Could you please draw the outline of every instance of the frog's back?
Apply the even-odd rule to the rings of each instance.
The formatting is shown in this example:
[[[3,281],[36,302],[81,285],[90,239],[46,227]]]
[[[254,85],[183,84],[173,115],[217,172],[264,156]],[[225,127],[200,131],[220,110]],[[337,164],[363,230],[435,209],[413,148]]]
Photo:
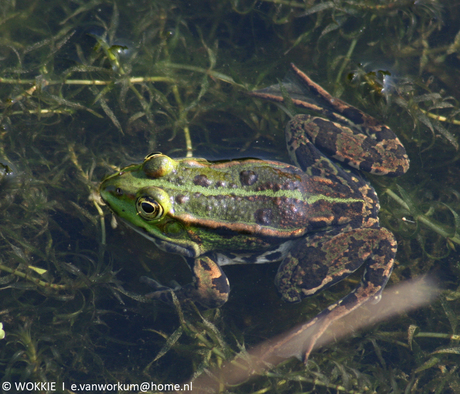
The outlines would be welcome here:
[[[354,220],[362,218],[365,203],[361,189],[367,185],[358,177],[351,183],[333,174],[309,174],[294,166],[280,162],[255,160],[250,159],[218,163],[185,159],[181,161],[181,183],[193,185],[186,191],[180,187],[176,193],[174,186],[164,188],[169,194],[174,196],[174,217],[187,225],[206,227],[249,234],[284,238],[296,238],[312,231],[326,230],[333,227],[341,227]],[[171,177],[169,184],[173,185],[179,181]]]

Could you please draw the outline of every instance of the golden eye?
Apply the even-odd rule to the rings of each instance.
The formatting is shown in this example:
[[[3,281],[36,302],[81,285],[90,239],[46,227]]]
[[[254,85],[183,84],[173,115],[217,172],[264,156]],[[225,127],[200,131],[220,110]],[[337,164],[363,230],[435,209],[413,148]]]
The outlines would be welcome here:
[[[154,198],[147,196],[137,198],[136,206],[138,214],[145,220],[157,220],[162,218],[164,214],[164,209]]]

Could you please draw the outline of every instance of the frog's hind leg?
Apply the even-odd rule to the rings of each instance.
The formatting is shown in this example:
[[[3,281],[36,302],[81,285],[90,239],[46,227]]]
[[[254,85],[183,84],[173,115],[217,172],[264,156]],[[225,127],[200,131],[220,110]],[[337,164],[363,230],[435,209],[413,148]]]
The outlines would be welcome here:
[[[289,139],[303,139],[308,138],[322,153],[354,168],[378,175],[399,176],[405,173],[409,167],[409,160],[404,147],[392,131],[385,125],[380,126],[381,131],[378,135],[379,139],[373,138],[371,132],[365,133],[363,129],[336,115],[336,121],[308,115],[298,115],[289,122],[286,132],[289,146]]]
[[[389,127],[357,108],[333,96],[313,81],[303,72],[291,63],[291,77],[289,82],[283,83],[284,93],[278,84],[261,90],[248,93],[252,96],[280,103],[285,103],[285,94],[290,95],[290,100],[296,107],[303,108],[318,114],[321,117],[299,115],[293,118],[287,129],[292,128],[292,136],[297,129],[300,137],[306,137],[322,152],[328,156],[357,169],[379,175],[398,176],[403,174],[409,169],[409,159],[404,147],[393,131]]]
[[[298,302],[303,299],[331,286],[353,272],[365,262],[365,270],[360,285],[348,295],[330,306],[309,322],[301,326],[300,331],[303,332],[311,327],[315,328],[314,333],[306,342],[303,349],[305,359],[307,359],[315,344],[318,339],[332,322],[348,314],[366,302],[371,300],[378,301],[385,286],[391,274],[397,247],[393,234],[384,228],[359,228],[333,235],[314,236],[306,239],[297,244],[282,263],[278,271],[275,282],[283,298],[289,302]],[[296,335],[301,333],[296,329]]]

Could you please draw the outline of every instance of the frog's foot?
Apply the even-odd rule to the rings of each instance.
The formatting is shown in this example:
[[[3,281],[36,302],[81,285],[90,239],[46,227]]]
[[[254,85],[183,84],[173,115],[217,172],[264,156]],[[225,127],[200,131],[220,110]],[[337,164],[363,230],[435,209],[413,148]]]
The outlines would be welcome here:
[[[288,126],[286,138],[290,147],[289,151],[294,162],[304,169],[309,168],[313,159],[308,155],[308,149],[305,145],[312,143],[323,153],[357,169],[379,175],[398,176],[404,174],[409,169],[409,159],[404,147],[391,129],[371,116],[343,101],[330,95],[327,91],[313,81],[303,72],[291,63],[291,77],[289,83],[283,86],[287,93],[291,95],[291,101],[295,106],[313,111],[322,115],[323,117],[304,115],[295,116]],[[253,96],[277,102],[284,102],[285,98],[278,85],[249,93]]]
[[[154,288],[155,291],[145,297],[157,299],[163,302],[173,305],[172,293],[174,293],[180,301],[190,300],[197,303],[205,309],[217,308],[223,305],[228,299],[230,288],[229,281],[219,266],[211,259],[211,258],[203,256],[191,261],[193,274],[193,282],[182,287],[176,283],[173,287],[167,287],[150,278],[142,277],[141,281]]]
[[[173,303],[171,293],[180,291],[182,287],[176,282],[172,283],[171,282],[171,286],[166,286],[161,284],[157,281],[151,278],[144,276],[140,277],[140,282],[146,284],[150,287],[154,289],[154,291],[145,295],[146,298],[157,299],[161,301],[172,305]]]
[[[323,335],[331,324],[352,312],[360,306],[370,298],[370,294],[374,291],[372,287],[360,286],[354,291],[339,301],[330,306],[311,320],[297,327],[267,348],[266,353],[284,358],[295,356],[306,363],[311,353],[315,347],[323,345],[322,340]]]
[[[283,298],[290,302],[297,302],[324,289],[329,287],[353,272],[365,262],[365,269],[361,284],[350,294],[327,308],[312,320],[301,327],[301,331],[314,327],[314,333],[305,344],[304,350],[305,360],[314,347],[318,339],[332,322],[346,315],[369,300],[378,301],[391,273],[397,246],[393,234],[384,228],[359,228],[333,235],[314,236],[301,241],[292,249],[279,268],[275,282]]]

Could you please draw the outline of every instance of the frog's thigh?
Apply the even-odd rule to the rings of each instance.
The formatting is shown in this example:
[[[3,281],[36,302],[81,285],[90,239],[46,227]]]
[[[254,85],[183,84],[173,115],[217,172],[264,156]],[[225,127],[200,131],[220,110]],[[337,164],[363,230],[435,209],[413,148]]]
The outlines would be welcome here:
[[[287,126],[287,135],[288,143],[295,148],[304,144],[307,139],[317,147],[325,154],[358,169],[380,175],[398,176],[406,172],[409,166],[409,160],[403,146],[392,130],[382,124],[375,124],[372,134],[367,128],[368,135],[364,132],[364,128],[360,128],[347,123],[345,118],[343,124],[318,117],[314,117],[307,115],[296,115]],[[297,152],[296,161],[300,158]]]
[[[331,286],[356,270],[366,261],[366,269],[360,287],[370,288],[368,298],[379,296],[390,276],[394,261],[397,245],[392,233],[384,228],[360,228],[341,233],[334,236],[330,235],[315,236],[307,238],[298,242],[285,259],[280,266],[276,276],[275,283],[283,299],[289,302],[298,302],[303,298],[307,297]]]
[[[193,277],[193,282],[183,287],[184,296],[198,303],[207,308],[217,308],[224,304],[228,299],[230,288],[228,279],[219,265],[210,258],[205,255],[194,260],[192,269]]]

